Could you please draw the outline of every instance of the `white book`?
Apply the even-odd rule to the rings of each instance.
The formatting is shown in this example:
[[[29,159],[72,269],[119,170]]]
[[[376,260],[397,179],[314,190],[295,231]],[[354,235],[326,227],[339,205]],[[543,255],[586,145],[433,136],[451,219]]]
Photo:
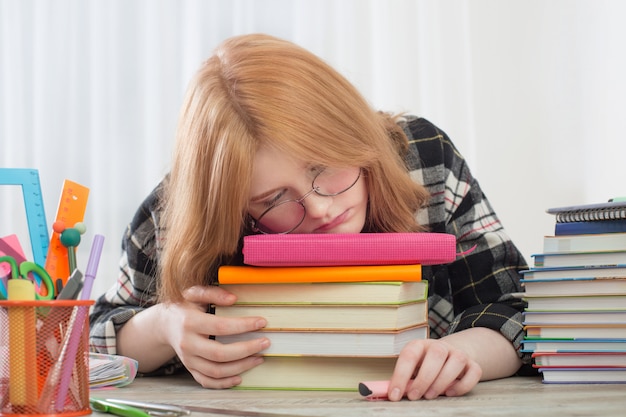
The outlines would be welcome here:
[[[410,340],[428,339],[429,327],[425,324],[418,326],[398,331],[361,331],[339,332],[317,331],[258,331],[235,335],[217,336],[215,340],[226,344],[250,340],[262,337],[267,337],[271,343],[270,347],[260,353],[264,355],[295,355],[324,356],[328,355],[335,356],[389,356],[398,355],[402,349]]]
[[[538,368],[543,375],[543,381],[546,383],[626,383],[626,368]]]
[[[543,249],[544,253],[588,252],[625,251],[626,251],[626,233],[608,233],[604,234],[572,235],[544,236]]]

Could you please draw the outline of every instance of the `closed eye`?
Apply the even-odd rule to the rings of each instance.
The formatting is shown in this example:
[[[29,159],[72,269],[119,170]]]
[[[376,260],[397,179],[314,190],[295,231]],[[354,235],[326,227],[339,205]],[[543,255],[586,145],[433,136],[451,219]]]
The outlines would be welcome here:
[[[265,208],[269,208],[280,202],[282,198],[286,195],[287,191],[288,190],[284,189],[271,196],[271,197],[260,202],[264,207]]]

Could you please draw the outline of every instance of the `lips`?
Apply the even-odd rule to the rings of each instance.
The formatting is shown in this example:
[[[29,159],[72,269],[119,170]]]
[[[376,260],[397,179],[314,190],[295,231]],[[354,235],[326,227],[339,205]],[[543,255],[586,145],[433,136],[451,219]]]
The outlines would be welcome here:
[[[315,229],[314,232],[319,233],[327,232],[337,227],[345,222],[348,217],[349,213],[349,210],[347,210],[340,215],[336,217],[330,222],[323,225]]]

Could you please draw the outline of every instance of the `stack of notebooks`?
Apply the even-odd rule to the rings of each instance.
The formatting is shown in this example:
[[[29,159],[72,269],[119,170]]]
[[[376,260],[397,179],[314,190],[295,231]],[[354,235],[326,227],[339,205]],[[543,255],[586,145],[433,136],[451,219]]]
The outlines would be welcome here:
[[[359,381],[388,379],[392,375],[396,360],[403,346],[411,340],[428,338],[427,282],[421,280],[422,265],[452,262],[456,256],[456,241],[454,235],[427,233],[385,233],[379,234],[285,235],[261,235],[245,237],[243,250],[245,266],[223,266],[218,273],[219,286],[238,296],[233,306],[216,307],[215,315],[225,317],[260,316],[267,319],[267,326],[258,332],[216,337],[222,344],[262,337],[270,338],[271,346],[261,353],[265,358],[262,364],[242,374],[242,382],[237,388],[258,389],[328,390],[357,390]]]
[[[99,388],[108,389],[116,387],[122,387],[127,385],[134,381],[137,373],[138,365],[137,361],[131,358],[120,355],[113,355],[89,352],[89,388],[93,390]]]
[[[545,236],[543,242],[543,253],[534,255],[534,267],[523,272],[523,283],[528,304],[524,316],[526,335],[523,345],[523,351],[532,352],[535,367],[539,368],[545,383],[626,383],[626,201],[612,201],[605,203],[548,209],[548,213],[555,216],[555,236]]]

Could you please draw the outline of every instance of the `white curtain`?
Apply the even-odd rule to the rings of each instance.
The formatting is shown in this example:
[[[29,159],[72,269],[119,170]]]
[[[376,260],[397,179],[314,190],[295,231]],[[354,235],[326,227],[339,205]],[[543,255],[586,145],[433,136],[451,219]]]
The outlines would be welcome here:
[[[184,89],[194,71],[220,41],[235,34],[262,32],[293,40],[324,58],[357,85],[376,109],[405,111],[426,117],[446,131],[466,158],[512,237],[530,261],[530,254],[541,251],[543,235],[552,233],[553,219],[543,211],[550,206],[597,202],[626,193],[624,166],[626,119],[626,55],[624,51],[626,4],[619,0],[534,0],[520,1],[482,0],[107,0],[0,0],[0,167],[23,167],[39,169],[48,224],[54,221],[62,181],[67,178],[90,187],[91,192],[85,220],[88,230],[78,251],[78,265],[84,269],[93,233],[105,234],[106,240],[94,296],[107,289],[116,276],[120,237],[139,203],[168,169],[174,131]],[[24,246],[29,246],[20,194],[11,187],[0,187],[0,237],[17,232]]]

